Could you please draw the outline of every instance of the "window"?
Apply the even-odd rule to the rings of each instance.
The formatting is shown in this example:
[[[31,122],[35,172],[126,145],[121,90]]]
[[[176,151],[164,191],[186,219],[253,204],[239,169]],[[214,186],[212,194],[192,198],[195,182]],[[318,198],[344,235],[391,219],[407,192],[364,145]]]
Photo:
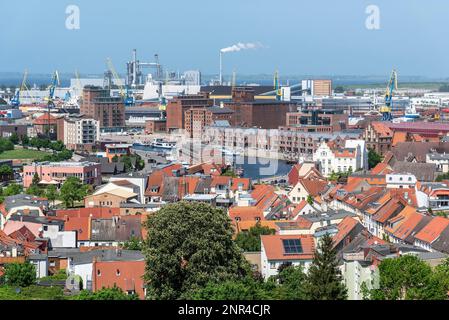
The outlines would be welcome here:
[[[119,276],[121,275],[119,274],[121,274],[119,269],[116,270],[116,275]]]
[[[97,269],[97,276],[101,276],[101,272],[100,269]]]
[[[270,262],[270,269],[276,269],[276,263],[274,262]]]

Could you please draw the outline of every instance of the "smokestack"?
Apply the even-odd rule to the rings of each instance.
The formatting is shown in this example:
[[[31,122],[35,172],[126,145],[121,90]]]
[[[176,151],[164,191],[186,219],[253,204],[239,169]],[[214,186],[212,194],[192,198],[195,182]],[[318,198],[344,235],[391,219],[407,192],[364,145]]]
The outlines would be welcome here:
[[[223,52],[224,51],[220,50],[220,62],[219,81],[221,87],[223,84],[222,64]]]

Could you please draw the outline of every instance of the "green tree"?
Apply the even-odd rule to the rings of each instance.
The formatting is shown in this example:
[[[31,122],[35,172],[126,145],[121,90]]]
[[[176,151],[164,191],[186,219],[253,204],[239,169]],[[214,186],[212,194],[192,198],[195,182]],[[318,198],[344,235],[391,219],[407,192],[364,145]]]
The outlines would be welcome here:
[[[381,155],[380,155],[372,149],[370,149],[368,153],[368,161],[369,169],[371,169],[375,167],[376,165],[382,161],[382,159]]]
[[[119,157],[116,155],[115,154],[113,158],[112,156],[111,162],[116,163],[119,161]]]
[[[4,196],[11,196],[16,195],[22,193],[23,189],[24,188],[20,185],[13,183],[14,184],[9,184],[5,189],[3,193]]]
[[[145,279],[148,285],[148,296],[152,299],[182,299],[188,297],[197,290],[204,287],[210,282],[217,283],[234,279],[240,279],[248,274],[249,266],[238,247],[232,238],[234,232],[229,218],[226,213],[222,210],[203,203],[192,203],[181,202],[165,206],[155,214],[150,216],[145,224],[148,231],[148,237],[145,243],[143,252],[146,258],[146,266]]]
[[[302,266],[296,266],[288,265],[280,268],[278,275],[271,280],[276,280],[280,285],[278,288],[279,294],[279,298],[283,300],[303,300],[307,299],[306,286],[307,277],[303,270]]]
[[[307,203],[312,206],[314,204],[314,200],[313,196],[309,195],[307,197]]]
[[[12,168],[10,166],[6,165],[2,165],[1,167],[0,165],[0,176],[2,181],[8,180],[12,179],[14,172]]]
[[[321,238],[317,249],[316,249],[312,263],[308,271],[306,286],[306,292],[309,299],[314,300],[342,300],[347,298],[347,290],[343,282],[343,278],[341,274],[336,256],[336,251],[333,247],[332,237],[327,234]]]
[[[27,135],[23,135],[21,141],[23,146],[25,146],[29,144],[30,142],[30,140],[28,136]]]
[[[249,231],[241,232],[237,235],[235,241],[239,247],[243,250],[247,252],[259,252],[261,249],[261,244],[260,235],[271,235],[275,233],[275,230],[269,228],[265,226],[261,226],[259,222],[255,226],[250,228]]]
[[[265,288],[267,286],[261,281],[256,281],[253,277],[249,276],[239,280],[227,280],[219,283],[213,282],[209,282],[206,286],[195,291],[188,299],[195,300],[246,300],[244,301],[253,300],[266,300],[272,298],[271,292]]]
[[[9,151],[7,150],[12,150],[14,149],[14,145],[9,139],[1,138],[0,139],[0,152]]]
[[[19,140],[20,141],[18,134],[17,136],[17,133],[13,133],[9,138],[10,142],[14,144],[15,145],[19,144]]]
[[[447,277],[448,263],[439,268],[436,274],[432,273],[432,268],[425,262],[413,255],[404,255],[397,258],[391,258],[383,260],[379,266],[379,287],[369,291],[369,298],[375,300],[424,300],[443,299],[447,298],[447,286],[449,282]],[[444,280],[440,279],[443,275]]]
[[[73,208],[75,201],[82,201],[88,192],[88,186],[82,184],[81,180],[76,177],[69,177],[63,184],[60,190],[60,197],[64,204],[66,208]]]
[[[334,90],[335,93],[343,93],[345,92],[345,88],[342,86],[337,86]]]
[[[31,195],[33,195],[39,197],[43,197],[45,194],[45,190],[42,188],[36,185],[32,185],[26,190],[26,194]]]
[[[88,291],[83,289],[77,297],[76,295],[76,300],[104,300],[108,301],[115,300],[139,300],[138,295],[134,294],[130,295],[126,294],[122,289],[115,285],[111,288],[104,288],[95,292]]]
[[[58,197],[59,196],[58,193],[57,189],[55,185],[49,185],[46,190],[45,195],[46,198],[51,202],[52,202],[53,206],[55,201]]]
[[[63,142],[59,140],[58,141],[52,142],[51,141],[50,148],[51,149],[55,151],[63,151],[65,148],[65,146]]]
[[[33,177],[31,185],[34,186],[38,186],[41,180],[37,172],[33,175]]]
[[[132,236],[130,239],[123,244],[123,249],[130,250],[141,251],[143,247],[143,241],[140,239],[136,237]]]
[[[35,266],[28,262],[24,263],[18,263],[6,264],[4,274],[5,281],[7,285],[12,286],[26,287],[31,285],[36,282],[36,273]]]

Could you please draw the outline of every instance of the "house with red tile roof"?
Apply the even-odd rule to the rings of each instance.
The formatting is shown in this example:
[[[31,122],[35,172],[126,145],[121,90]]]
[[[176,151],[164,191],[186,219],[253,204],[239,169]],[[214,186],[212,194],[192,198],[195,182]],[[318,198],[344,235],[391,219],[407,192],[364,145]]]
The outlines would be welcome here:
[[[296,184],[288,194],[289,200],[294,203],[299,203],[302,201],[306,201],[310,195],[313,199],[314,198],[325,193],[328,189],[328,182],[325,180],[307,178],[309,179],[299,179],[298,183]]]
[[[338,231],[333,237],[333,247],[338,251],[347,245],[359,234],[364,230],[365,230],[363,226],[359,220],[352,218],[354,217],[346,216],[337,226]]]
[[[261,264],[262,268],[261,272],[264,279],[277,275],[279,267],[284,264],[302,266],[306,272],[307,271],[313,259],[315,249],[315,245],[313,235],[263,235],[261,238]]]
[[[449,225],[449,219],[437,216],[433,218],[430,222],[415,235],[415,239],[414,244],[416,246],[432,252],[435,251],[432,247],[432,244],[441,236],[443,232]]]
[[[328,177],[332,175],[332,173],[343,172],[347,172],[349,171],[354,172],[367,167],[367,154],[364,140],[345,140],[345,148],[338,147],[323,141],[318,147],[313,156],[314,162],[318,163],[318,167],[323,176]]]
[[[292,205],[292,207],[289,218],[291,220],[296,220],[302,215],[310,214],[318,212],[317,211],[317,209],[313,206],[309,204],[306,200],[304,200],[299,203],[295,205]]]
[[[320,172],[317,168],[315,163],[313,162],[302,162],[304,163],[295,164],[292,168],[288,174],[288,182],[290,186],[293,186],[297,184],[299,179],[316,178],[320,179],[319,178],[323,179],[323,178]]]

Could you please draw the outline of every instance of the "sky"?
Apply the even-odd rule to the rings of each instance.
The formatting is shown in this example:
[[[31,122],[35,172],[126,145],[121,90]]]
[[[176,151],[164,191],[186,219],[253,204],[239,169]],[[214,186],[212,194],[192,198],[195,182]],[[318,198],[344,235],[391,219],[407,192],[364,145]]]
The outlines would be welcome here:
[[[388,75],[393,67],[406,76],[449,77],[449,23],[449,0],[308,0],[144,0],[17,0],[12,1],[0,1],[0,38],[2,42],[0,53],[0,72],[21,72],[26,68],[32,73],[51,73],[54,69],[62,72],[101,73],[106,69],[106,58],[110,57],[119,73],[124,73],[126,61],[130,60],[132,49],[136,48],[141,61],[153,61],[154,54],[158,53],[162,64],[168,69],[179,70],[199,69],[205,74],[218,74],[220,49],[241,42],[262,43],[261,48],[224,54],[224,73],[250,74],[273,73],[278,69],[280,74],[299,75]],[[80,30],[66,29],[67,5],[77,5],[80,10]],[[365,25],[368,15],[365,11],[368,5],[378,5],[380,26],[378,30],[367,29]]]

